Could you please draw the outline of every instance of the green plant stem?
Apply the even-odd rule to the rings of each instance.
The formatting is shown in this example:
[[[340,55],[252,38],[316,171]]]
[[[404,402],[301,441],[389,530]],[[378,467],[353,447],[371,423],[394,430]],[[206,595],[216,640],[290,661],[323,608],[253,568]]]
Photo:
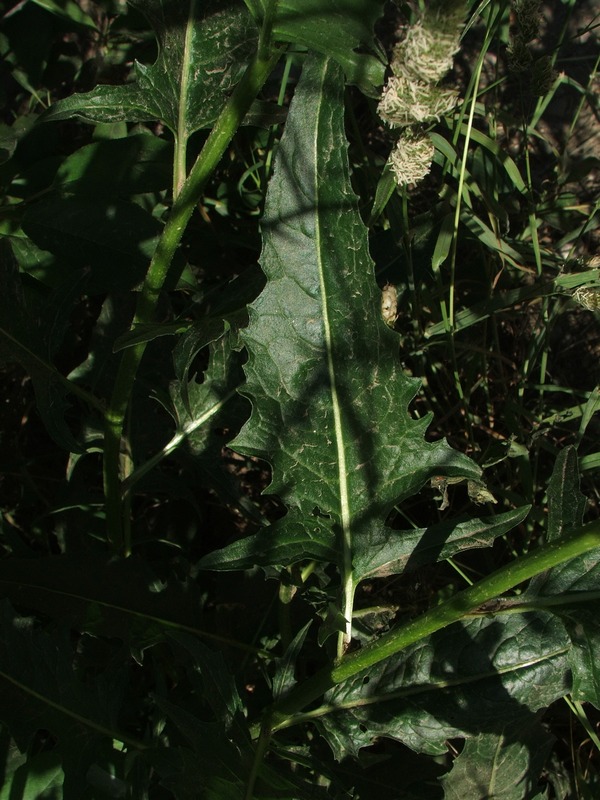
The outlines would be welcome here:
[[[274,731],[294,724],[294,715],[335,686],[369,667],[395,655],[407,647],[465,617],[481,606],[536,575],[586,552],[600,546],[600,521],[595,521],[556,541],[546,544],[508,564],[472,586],[458,593],[449,600],[372,642],[323,669],[291,691],[287,697],[272,706],[261,727],[254,730],[254,734],[258,735],[260,729]]]
[[[173,205],[172,210],[149,267],[143,287],[138,299],[132,327],[152,323],[161,291],[169,272],[174,255],[193,211],[209,179],[250,107],[279,58],[278,50],[267,57],[255,56],[226,104]],[[114,550],[128,556],[131,552],[130,536],[124,537],[121,495],[121,476],[119,466],[123,424],[138,368],[147,345],[143,342],[126,349],[120,363],[110,403],[106,413],[104,453],[104,487],[106,502],[107,532],[109,542]]]
[[[199,417],[186,424],[182,429],[178,430],[168,443],[159,451],[133,471],[128,476],[122,483],[121,490],[122,498],[130,494],[135,484],[165,458],[173,452],[192,434],[214,416],[217,412],[221,410],[231,398],[235,396],[236,392],[232,390]]]
[[[258,743],[255,750],[255,756],[247,784],[244,800],[253,800],[254,796],[254,787],[259,774],[261,764],[268,750],[271,734],[269,730],[263,729],[261,732]]]

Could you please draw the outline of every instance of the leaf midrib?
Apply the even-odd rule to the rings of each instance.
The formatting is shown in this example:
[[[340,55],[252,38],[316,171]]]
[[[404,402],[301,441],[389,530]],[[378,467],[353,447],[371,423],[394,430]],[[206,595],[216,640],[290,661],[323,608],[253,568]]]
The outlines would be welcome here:
[[[341,403],[336,376],[336,367],[333,355],[333,343],[332,330],[327,302],[328,298],[325,279],[326,268],[323,259],[321,227],[321,219],[318,209],[327,207],[319,201],[319,131],[322,125],[321,116],[325,94],[321,92],[316,113],[317,121],[317,130],[313,140],[313,152],[312,156],[315,205],[315,235],[317,260],[321,297],[322,313],[328,373],[334,422],[334,432],[336,444],[339,494],[342,550],[342,573],[343,603],[342,612],[346,621],[346,629],[344,635],[338,639],[338,657],[342,656],[345,649],[351,638],[354,587],[352,571],[352,543],[351,516],[347,475],[344,432],[342,422]],[[327,70],[327,61],[323,61],[323,73]]]
[[[196,0],[189,0],[189,9],[185,32],[180,82],[178,109],[176,158],[177,160],[175,174],[174,196],[178,195],[186,176],[187,127],[187,97],[189,89],[192,60],[191,56]]]

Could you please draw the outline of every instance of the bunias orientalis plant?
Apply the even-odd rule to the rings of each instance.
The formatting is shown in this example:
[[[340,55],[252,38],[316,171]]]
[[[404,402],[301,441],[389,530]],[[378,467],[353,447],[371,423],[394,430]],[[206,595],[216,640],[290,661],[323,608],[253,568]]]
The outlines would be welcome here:
[[[154,320],[157,298],[167,294],[160,281],[211,171],[277,54],[269,54],[270,33],[327,55],[307,57],[269,189],[262,260],[268,287],[250,306],[251,322],[243,336],[249,355],[245,392],[254,404],[253,416],[234,445],[273,464],[273,484],[285,504],[287,515],[258,533],[207,556],[201,566],[213,570],[264,566],[290,595],[300,595],[311,570],[333,608],[328,624],[290,630],[269,627],[262,642],[269,651],[246,644],[259,626],[239,641],[204,629],[203,601],[212,583],[193,564],[206,529],[191,544],[185,531],[167,544],[150,530],[127,540],[124,559],[68,552],[41,558],[13,554],[15,537],[2,536],[10,557],[0,562],[3,592],[25,606],[72,628],[58,635],[54,623],[45,629],[5,607],[0,620],[2,720],[25,753],[36,736],[47,748],[66,800],[112,796],[214,800],[281,796],[307,799],[356,796],[352,774],[318,747],[323,735],[337,760],[357,755],[377,739],[394,739],[439,761],[451,736],[465,739],[463,754],[442,782],[446,797],[487,795],[514,782],[519,799],[532,796],[549,743],[536,711],[570,688],[578,700],[597,701],[595,607],[599,563],[590,550],[599,544],[597,527],[583,528],[574,451],[560,456],[549,494],[548,544],[416,617],[405,607],[390,632],[364,631],[352,594],[362,581],[401,575],[472,547],[489,545],[524,517],[523,507],[494,517],[467,517],[401,530],[387,526],[388,511],[419,491],[432,473],[453,478],[478,474],[477,467],[442,443],[424,442],[427,419],[417,421],[409,411],[417,383],[403,374],[398,361],[398,339],[380,319],[380,304],[357,202],[350,186],[343,121],[343,78],[369,72],[340,16],[328,28],[314,12],[339,10],[340,2],[281,3],[282,15],[255,27],[245,13],[252,8],[260,23],[267,4],[250,1],[240,4],[148,3],[165,49],[156,69],[139,70],[142,86],[106,87],[57,106],[56,115],[127,119],[162,116],[177,142],[173,174],[183,176],[187,143],[203,109],[217,115],[204,122],[213,131],[191,183],[173,181],[174,205],[142,293],[141,311],[150,320],[108,344],[120,353],[166,334]],[[220,322],[195,329],[196,344],[213,342],[203,383],[189,386],[190,351],[173,353],[177,380],[171,387],[177,434],[149,460],[129,466],[128,431],[119,415],[128,404],[140,350],[125,361],[111,405],[110,433],[123,462],[111,508],[126,518],[130,494],[165,454],[185,442],[191,457],[207,456],[203,426],[213,420],[233,431],[231,350],[239,344]],[[53,205],[45,198],[28,198],[28,231],[38,237],[40,222],[67,210],[72,228],[82,208],[104,207],[78,195],[91,161],[120,150],[95,141],[80,165],[61,170],[79,179],[61,184]],[[230,658],[235,679],[221,657],[200,644],[202,638],[235,654],[242,651],[261,664],[249,684],[238,656]],[[108,205],[113,246],[124,219],[144,219],[144,209],[132,202]],[[18,319],[18,302],[2,318],[5,342],[34,333]],[[524,598],[506,593],[538,572],[545,573]],[[92,262],[92,279],[107,292],[106,263]],[[142,172],[152,146],[126,149]],[[249,71],[223,68],[233,53],[250,60]],[[147,243],[142,224],[134,226],[134,256]],[[43,774],[44,760],[30,756],[27,777]],[[85,663],[89,641],[108,657]],[[52,371],[33,348],[26,355],[39,370]],[[7,769],[8,782],[21,791],[23,772]],[[212,85],[217,108],[198,96]],[[389,293],[383,308],[392,322],[395,300]],[[333,626],[339,635],[335,649],[325,639]],[[142,278],[122,270],[131,290]],[[248,616],[257,598],[250,594],[243,599]],[[101,416],[107,406],[98,397],[92,406]],[[75,545],[89,543],[87,524]],[[20,280],[7,258],[9,282]],[[118,537],[109,536],[113,552],[121,550]],[[182,586],[165,562],[185,576]],[[365,21],[375,3],[363,4]],[[178,553],[171,563],[165,543]],[[167,334],[179,335],[180,321]],[[277,646],[282,658],[270,662]]]
[[[250,324],[241,336],[249,354],[244,392],[252,399],[252,416],[231,446],[243,453],[264,459],[272,466],[272,483],[267,490],[281,497],[288,509],[287,515],[258,534],[202,559],[203,568],[220,569],[286,565],[311,558],[336,564],[341,584],[333,616],[334,627],[339,629],[337,655],[342,657],[352,638],[355,588],[369,575],[390,574],[401,568],[403,551],[413,534],[386,529],[385,522],[395,506],[421,489],[435,474],[479,480],[480,468],[442,442],[428,443],[423,439],[430,418],[413,419],[407,409],[419,383],[404,374],[397,356],[397,336],[382,319],[380,294],[374,278],[367,237],[350,184],[343,123],[342,82],[332,63],[306,62],[277,156],[265,210],[261,264],[268,281],[265,290],[249,308]]]
[[[430,169],[434,154],[433,144],[424,130],[424,126],[451,112],[456,105],[458,96],[456,91],[437,85],[452,67],[454,55],[458,52],[460,35],[465,9],[463,3],[454,3],[427,10],[418,21],[403,31],[404,37],[394,48],[390,65],[392,73],[385,86],[378,108],[378,113],[389,127],[403,129],[390,156],[389,161],[396,183],[401,187],[417,183],[427,175]]]

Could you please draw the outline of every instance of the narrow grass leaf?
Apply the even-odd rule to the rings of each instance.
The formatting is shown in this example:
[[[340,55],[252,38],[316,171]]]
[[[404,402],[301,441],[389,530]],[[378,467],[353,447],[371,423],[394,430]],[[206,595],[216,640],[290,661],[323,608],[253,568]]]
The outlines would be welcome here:
[[[463,124],[460,131],[464,135],[468,133],[472,141],[486,148],[493,156],[496,162],[501,164],[510,179],[513,187],[523,194],[527,194],[527,188],[520,172],[517,166],[512,158],[500,144],[473,126],[467,130],[467,126]]]
[[[447,259],[450,253],[455,232],[454,227],[454,212],[450,212],[443,217],[440,229],[437,237],[432,259],[432,268],[437,271]]]

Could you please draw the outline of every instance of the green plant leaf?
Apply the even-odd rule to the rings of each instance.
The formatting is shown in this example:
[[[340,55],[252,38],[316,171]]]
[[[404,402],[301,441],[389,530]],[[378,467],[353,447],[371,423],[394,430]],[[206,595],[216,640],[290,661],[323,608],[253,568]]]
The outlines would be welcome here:
[[[112,560],[88,555],[84,557],[68,556],[55,556],[43,558],[12,558],[0,561],[0,587],[2,596],[23,608],[37,611],[72,627],[81,632],[120,638],[137,654],[162,637],[163,631],[169,628],[180,628],[202,635],[201,599],[195,586],[180,583],[173,578],[168,585],[158,579],[145,563],[136,559]]]
[[[145,15],[153,27],[159,45],[159,54],[155,63],[148,67],[136,61],[134,82],[123,86],[100,85],[89,93],[72,95],[54,104],[42,117],[47,121],[56,121],[76,117],[87,122],[101,122],[161,120],[173,133],[183,146],[193,132],[210,126],[217,117],[229,94],[243,73],[245,65],[256,48],[257,30],[250,16],[240,4],[193,0],[131,0],[131,5]]]
[[[36,394],[37,408],[48,432],[60,446],[74,453],[80,453],[84,450],[73,435],[64,418],[69,406],[67,398],[70,390],[75,390],[50,362],[56,340],[62,338],[60,332],[68,322],[68,312],[59,306],[52,323],[58,327],[54,330],[42,327],[39,320],[34,319],[27,306],[20,277],[10,246],[4,239],[0,243],[0,278],[3,288],[0,294],[0,363],[19,362],[31,377]]]
[[[455,761],[451,771],[439,780],[443,787],[445,800],[477,800],[532,800],[536,797],[546,796],[538,793],[539,777],[554,740],[536,720],[531,726],[520,725],[497,734],[482,733],[467,739],[460,755]]]
[[[297,662],[309,629],[312,624],[311,620],[299,630],[281,658],[276,659],[275,664],[276,668],[273,678],[273,696],[275,700],[282,698],[296,683],[295,673]]]
[[[188,381],[187,376],[191,361],[187,359],[190,353],[185,347],[180,353],[182,358],[174,358],[177,369],[185,378],[171,382],[170,389],[172,411],[176,424],[176,433],[163,450],[161,457],[172,452],[181,463],[185,473],[204,486],[213,490],[227,503],[237,507],[247,516],[262,525],[263,520],[253,504],[241,491],[237,479],[221,466],[221,453],[229,440],[247,419],[249,411],[248,402],[235,391],[243,380],[240,354],[235,348],[235,336],[230,332],[223,334],[223,320],[213,320],[214,325],[200,326],[196,331],[200,338],[192,336],[190,341],[198,342],[205,336],[215,339],[209,345],[209,364],[200,383],[195,377]],[[140,465],[140,471],[146,470],[146,465]]]
[[[9,126],[2,124],[0,127],[0,164],[3,164],[11,159],[17,146],[18,140],[17,136],[13,130]]]
[[[93,686],[88,686],[77,678],[73,664],[73,655],[68,636],[60,636],[56,633],[51,637],[33,627],[31,620],[16,615],[5,600],[0,610],[0,718],[9,728],[17,744],[22,751],[26,750],[33,735],[40,730],[50,732],[57,740],[54,751],[60,754],[65,775],[63,800],[79,800],[91,797],[89,785],[86,781],[87,769],[101,758],[110,758],[113,739],[128,740],[119,733],[117,719],[120,707],[124,675],[114,669],[109,678],[97,673]]]
[[[62,789],[64,777],[59,754],[53,751],[40,753],[26,756],[19,753],[13,746],[6,760],[3,778],[3,784],[0,790],[0,800],[13,800],[13,798],[26,798],[31,797],[37,800],[56,800],[63,797]]]
[[[66,159],[59,168],[54,179],[53,188],[64,194],[75,194],[93,197],[128,197],[132,195],[158,191],[170,188],[172,177],[172,144],[149,134],[138,134],[130,137],[96,142],[82,147]]]
[[[213,717],[219,724],[214,726],[198,720],[186,712],[158,699],[159,704],[166,709],[179,729],[198,754],[198,759],[205,769],[203,782],[224,779],[230,783],[245,785],[248,767],[252,762],[254,755],[242,702],[234,680],[220,654],[212,652],[191,636],[173,631],[168,637],[187,654],[185,664],[190,681],[196,696],[202,700],[202,704],[209,707]],[[296,788],[289,781],[276,774],[267,764],[260,767],[261,777],[271,786],[279,788]],[[238,797],[248,796],[242,793]]]
[[[239,745],[250,741],[243,714],[243,705],[233,678],[229,671],[221,654],[213,652],[188,634],[173,631],[168,637],[186,651],[190,658],[188,669],[192,683],[202,700],[210,706],[214,716],[221,724],[221,730],[228,733],[232,732]]]
[[[600,709],[600,597],[598,590],[600,583],[600,547],[550,570],[532,582],[524,596],[528,600],[552,598],[553,604],[549,607],[563,622],[572,642],[569,659],[573,675],[572,695],[575,700],[588,701]],[[571,529],[582,524],[587,500],[580,490],[580,484],[577,453],[574,447],[565,447],[558,455],[548,490],[548,540],[557,540]]]
[[[200,796],[203,798],[217,787],[229,786],[223,797],[237,800],[241,797],[244,783],[244,767],[239,749],[227,738],[221,725],[216,722],[203,722],[187,711],[159,696],[155,696],[154,701],[173,723],[192,749],[179,746],[160,750],[150,754],[152,764],[157,768],[165,786],[176,792],[175,796],[194,800]],[[202,793],[197,792],[201,785]]]
[[[278,0],[273,28],[274,39],[301,45],[336,60],[342,67],[349,83],[358,85],[367,96],[378,97],[384,80],[386,57],[373,38],[373,25],[383,13],[383,0]],[[244,0],[256,18],[261,19],[265,9],[265,0]],[[362,47],[362,52],[356,51]]]
[[[217,571],[241,570],[259,566],[280,566],[289,565],[305,560],[312,560],[328,563],[336,562],[338,555],[336,536],[329,521],[315,516],[307,521],[298,510],[292,509],[284,518],[263,529],[256,534],[237,541],[219,550],[213,551],[199,561],[201,569]]]
[[[351,570],[355,543],[376,524],[383,525],[394,505],[417,492],[435,474],[479,478],[480,468],[443,442],[426,443],[423,438],[430,419],[414,420],[407,410],[419,383],[403,374],[398,358],[398,338],[381,319],[379,291],[375,282],[366,233],[350,183],[343,115],[343,78],[339,66],[330,60],[314,58],[307,61],[291,107],[266,200],[261,265],[267,277],[267,287],[250,307],[250,326],[241,333],[249,353],[244,392],[250,396],[253,407],[251,418],[231,446],[271,463],[273,477],[269,489],[298,514],[291,518],[306,526],[305,541],[310,540],[313,529],[328,526],[336,536],[345,595],[344,614],[350,619],[355,581]],[[280,535],[278,545],[287,544]]]
[[[531,506],[525,506],[518,509],[490,517],[469,519],[464,521],[450,520],[425,528],[410,530],[393,530],[381,527],[375,528],[357,541],[355,546],[354,567],[358,581],[369,577],[383,577],[404,572],[437,561],[443,560],[464,550],[490,546],[494,539],[511,529],[525,518],[530,510]]]
[[[38,247],[51,252],[64,263],[71,265],[72,269],[89,268],[89,273],[85,289],[89,294],[130,289],[142,280],[157,243],[162,227],[161,222],[137,205],[120,200],[101,202],[96,199],[77,197],[59,199],[55,198],[41,201],[29,207],[23,221],[23,229]]]
[[[191,323],[184,321],[174,321],[162,324],[158,323],[140,324],[133,329],[118,337],[115,341],[113,347],[113,352],[116,353],[140,343],[147,343],[164,336],[175,336],[187,332]]]
[[[558,455],[548,489],[548,539],[551,541],[559,539],[572,528],[579,527],[582,523],[587,500],[580,490],[580,482],[576,450],[572,447],[566,447]],[[591,591],[597,588],[600,575],[600,549],[593,550],[539,576],[529,585],[526,597],[541,596],[549,597],[566,593]]]
[[[173,351],[173,362],[182,400],[188,415],[192,416],[189,392],[190,377],[189,373],[192,363],[200,351],[206,346],[222,337],[224,333],[224,324],[222,318],[206,316],[194,323],[178,343]]]
[[[322,708],[311,713],[338,758],[348,754],[358,755],[360,748],[370,745],[378,735],[396,739],[418,752],[440,755],[446,752],[446,739],[459,736],[468,737],[480,734],[501,735],[508,725],[525,726],[532,724],[537,710],[549,704],[568,691],[568,661],[569,641],[560,622],[548,612],[510,615],[502,619],[471,619],[439,632],[404,651],[401,656],[387,660],[364,671],[330,691]]]
[[[97,30],[97,26],[91,17],[83,11],[81,7],[73,0],[32,0],[32,2],[49,12],[61,18],[69,21],[73,23]]]
[[[558,455],[548,488],[548,514],[547,537],[548,541],[561,538],[571,529],[582,525],[586,508],[588,504],[587,498],[580,492],[580,483],[577,451],[573,446],[567,446]]]

